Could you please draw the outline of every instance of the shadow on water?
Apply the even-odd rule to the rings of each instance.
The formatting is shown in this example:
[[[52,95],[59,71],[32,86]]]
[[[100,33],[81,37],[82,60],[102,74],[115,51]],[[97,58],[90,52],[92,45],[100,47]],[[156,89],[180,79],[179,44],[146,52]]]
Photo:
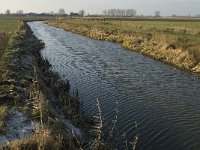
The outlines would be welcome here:
[[[104,123],[104,127],[110,127],[115,116],[115,100],[119,103],[119,110],[117,126],[117,134],[121,135],[125,132],[130,142],[136,134],[135,124],[136,120],[138,124],[138,130],[140,135],[137,149],[142,150],[181,150],[198,150],[200,147],[200,103],[199,95],[200,91],[200,81],[196,75],[178,70],[170,66],[154,60],[137,53],[128,51],[124,49],[119,45],[111,42],[94,40],[46,25],[41,22],[33,22],[29,24],[35,34],[39,39],[43,40],[46,45],[42,52],[43,57],[49,60],[52,65],[52,69],[60,74],[63,79],[69,79],[73,92],[78,88],[80,100],[83,101],[83,109],[87,114],[92,116],[95,112],[95,101],[98,97],[103,113]],[[117,145],[121,148],[121,144]],[[117,142],[122,143],[123,141]]]

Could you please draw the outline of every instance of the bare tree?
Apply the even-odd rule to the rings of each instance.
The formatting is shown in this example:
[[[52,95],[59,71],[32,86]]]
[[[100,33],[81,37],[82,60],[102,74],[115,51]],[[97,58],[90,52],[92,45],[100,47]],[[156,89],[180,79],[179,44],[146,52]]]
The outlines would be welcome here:
[[[59,9],[58,11],[58,15],[61,16],[63,16],[65,14],[65,10],[63,9]]]
[[[110,12],[111,16],[113,16],[114,17],[116,13],[116,9],[111,9]]]
[[[6,15],[10,15],[11,13],[9,9],[7,9],[5,13]]]
[[[131,17],[136,16],[137,13],[136,10],[132,9],[126,9],[128,10],[124,9],[111,9],[107,10],[104,10],[103,13],[105,16],[105,12],[108,16],[115,17],[113,16],[120,17],[127,16]]]
[[[126,12],[126,16],[131,17],[136,16],[137,13],[136,10],[132,9],[127,9]]]
[[[137,14],[136,10],[132,9],[132,16],[136,16]]]
[[[52,12],[51,10],[50,15],[52,15],[53,17],[54,13],[53,10]]]
[[[116,9],[115,16],[119,16],[117,17],[121,16],[121,10],[120,9]]]
[[[196,14],[196,17],[200,17],[200,14]]]
[[[104,16],[107,16],[108,15],[108,11],[107,10],[103,10],[103,12],[102,12]]]
[[[107,13],[108,16],[111,16],[111,10],[108,10]]]
[[[126,12],[125,14],[126,10],[124,9],[121,10],[121,15],[122,17],[125,16]]]
[[[85,12],[83,9],[79,11],[79,14],[82,18],[84,16]]]
[[[155,17],[160,17],[161,12],[159,11],[155,11]]]
[[[176,14],[172,14],[171,17],[177,17],[177,15]]]
[[[18,15],[23,15],[23,10],[17,10],[16,13]]]

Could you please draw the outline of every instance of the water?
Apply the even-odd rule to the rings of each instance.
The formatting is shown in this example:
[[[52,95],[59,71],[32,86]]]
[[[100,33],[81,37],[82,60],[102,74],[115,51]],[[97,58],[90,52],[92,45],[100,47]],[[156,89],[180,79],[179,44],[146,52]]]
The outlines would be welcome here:
[[[42,51],[43,57],[49,60],[52,65],[52,69],[60,74],[63,79],[69,79],[71,86],[71,92],[78,90],[80,99],[83,103],[83,108],[86,114],[93,115],[96,111],[95,101],[98,97],[103,113],[104,125],[107,129],[112,126],[112,121],[116,114],[115,109],[117,100],[119,113],[118,116],[117,128],[115,135],[122,135],[126,133],[128,141],[132,141],[137,132],[139,133],[139,140],[136,149],[139,150],[200,150],[200,81],[197,75],[178,70],[170,66],[151,59],[138,53],[127,51],[119,45],[111,42],[94,40],[59,29],[47,25],[41,22],[33,22],[29,24],[35,34],[39,39],[43,40],[46,46]],[[124,139],[117,141],[119,150],[123,148]],[[108,139],[108,133],[105,129],[105,138]],[[135,122],[137,122],[137,130],[135,127]]]

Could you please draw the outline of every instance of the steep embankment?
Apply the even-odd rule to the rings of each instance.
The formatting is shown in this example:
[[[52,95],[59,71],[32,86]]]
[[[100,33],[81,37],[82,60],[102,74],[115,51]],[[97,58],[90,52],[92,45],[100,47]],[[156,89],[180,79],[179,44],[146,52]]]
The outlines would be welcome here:
[[[9,149],[77,149],[78,146],[77,141],[78,137],[81,136],[80,130],[72,124],[84,124],[80,117],[80,113],[79,102],[73,98],[72,99],[68,93],[69,89],[69,83],[60,79],[58,75],[50,70],[50,64],[40,56],[40,51],[43,47],[43,43],[36,38],[32,33],[28,25],[25,23],[19,32],[12,36],[7,47],[2,54],[0,65],[0,105],[2,109],[0,113],[2,117],[1,122],[0,144],[5,144],[0,148]],[[70,122],[66,117],[70,118]]]
[[[52,21],[48,21],[48,24],[52,26],[64,29],[68,31],[86,36],[92,38],[100,40],[106,40],[119,43],[125,48],[131,50],[138,52],[145,55],[149,56],[154,59],[173,65],[184,70],[188,70],[194,72],[200,72],[200,68],[199,55],[200,48],[199,43],[191,42],[184,38],[184,36],[178,39],[174,39],[168,38],[170,36],[165,36],[162,32],[148,33],[135,32],[135,33],[128,32],[128,33],[122,30],[111,30],[105,27],[106,21],[102,26],[97,24],[102,24],[100,21],[95,24],[90,23],[77,23],[78,21],[74,23],[72,22],[67,22],[60,20],[54,20]],[[140,26],[135,26],[140,30]],[[188,34],[194,34],[193,32]],[[194,33],[197,34],[199,33]]]

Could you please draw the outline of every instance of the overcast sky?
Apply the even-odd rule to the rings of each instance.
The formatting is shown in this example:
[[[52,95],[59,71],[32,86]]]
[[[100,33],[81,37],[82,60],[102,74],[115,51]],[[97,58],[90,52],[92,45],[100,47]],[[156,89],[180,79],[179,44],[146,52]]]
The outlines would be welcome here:
[[[161,15],[165,16],[169,16],[173,14],[182,15],[193,15],[200,14],[200,0],[0,0],[0,13],[5,13],[6,9],[10,9],[12,13],[18,10],[24,10],[24,12],[38,12],[36,13],[48,12],[52,11],[57,12],[59,8],[61,8],[65,9],[66,13],[74,12],[78,12],[81,8],[85,10],[87,14],[101,14],[104,9],[116,8],[125,9],[131,8],[136,10],[138,15],[154,15],[154,12],[157,10],[161,11]]]

